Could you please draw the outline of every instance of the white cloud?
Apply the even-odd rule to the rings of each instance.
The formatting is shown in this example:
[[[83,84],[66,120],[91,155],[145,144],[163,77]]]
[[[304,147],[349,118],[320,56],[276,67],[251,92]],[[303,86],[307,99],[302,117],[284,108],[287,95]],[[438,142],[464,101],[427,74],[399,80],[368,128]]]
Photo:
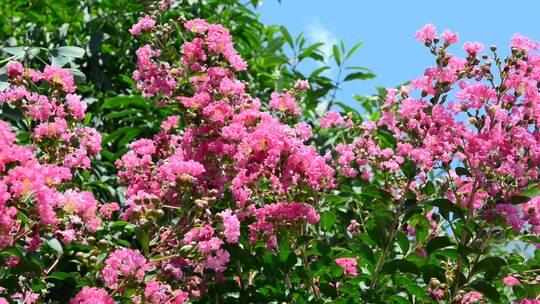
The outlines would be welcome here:
[[[337,37],[330,31],[319,21],[315,21],[309,25],[306,30],[306,34],[308,39],[311,43],[322,42],[325,44],[320,48],[323,53],[326,62],[328,63],[329,58],[332,56],[332,46],[338,43]]]

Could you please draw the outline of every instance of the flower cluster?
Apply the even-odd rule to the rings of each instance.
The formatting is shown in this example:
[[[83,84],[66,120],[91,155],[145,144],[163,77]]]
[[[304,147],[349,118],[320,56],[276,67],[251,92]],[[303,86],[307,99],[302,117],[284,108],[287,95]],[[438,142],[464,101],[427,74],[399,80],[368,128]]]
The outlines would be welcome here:
[[[252,212],[257,221],[249,225],[249,239],[251,243],[256,243],[261,238],[260,234],[262,233],[262,239],[266,240],[266,247],[270,249],[277,249],[277,241],[275,233],[279,229],[291,229],[296,226],[307,223],[315,224],[319,222],[319,215],[311,205],[295,202],[291,203],[287,202],[278,203],[266,205],[258,209],[253,208]]]
[[[48,66],[41,72],[28,68],[24,68],[20,62],[10,62],[7,67],[9,78],[11,85],[6,91],[0,93],[0,104],[6,103],[21,110],[25,116],[32,120],[29,127],[33,130],[31,135],[35,145],[43,151],[42,156],[47,162],[61,164],[71,168],[90,168],[90,157],[97,155],[101,149],[101,136],[95,129],[83,126],[80,122],[84,119],[87,106],[80,95],[74,94],[76,89],[73,75],[66,69]],[[47,83],[50,89],[44,94],[39,90],[41,82]]]
[[[380,128],[386,128],[394,134],[397,141],[396,152],[389,148],[382,149],[372,137],[373,126],[366,124],[359,129],[362,137],[353,144],[337,146],[338,162],[345,176],[355,177],[357,172],[352,165],[355,161],[372,168],[400,172],[400,166],[407,160],[412,161],[419,169],[416,180],[411,183],[412,188],[420,188],[430,172],[441,172],[446,174],[443,182],[448,199],[465,208],[482,209],[491,222],[500,216],[518,232],[527,225],[535,234],[539,231],[537,218],[538,198],[516,205],[513,199],[530,185],[538,181],[540,161],[540,142],[539,123],[540,95],[538,88],[540,77],[540,56],[536,52],[540,46],[527,38],[517,34],[513,37],[511,46],[512,54],[503,65],[498,58],[495,47],[490,48],[493,56],[484,55],[485,63],[477,57],[483,50],[482,44],[469,42],[463,45],[468,56],[463,58],[450,54],[446,48],[457,41],[457,35],[447,31],[442,34],[445,44],[440,44],[435,27],[427,25],[416,33],[416,38],[421,41],[437,55],[437,65],[427,69],[422,77],[411,81],[411,87],[387,90],[386,101],[381,110],[381,117],[376,124]],[[329,124],[325,119],[321,126]]]
[[[397,89],[387,89],[378,120],[350,126],[345,132],[338,129],[343,141],[334,147],[336,168],[345,178],[355,178],[361,171],[363,180],[370,180],[375,173],[374,183],[381,181],[381,188],[394,204],[389,209],[395,208],[394,222],[390,236],[386,251],[392,247],[398,233],[405,233],[409,241],[417,246],[403,254],[404,259],[412,254],[426,260],[429,254],[429,239],[451,237],[458,246],[473,246],[470,234],[478,238],[477,232],[464,231],[456,232],[454,222],[459,216],[466,230],[471,229],[469,225],[488,233],[487,240],[494,226],[502,226],[510,236],[516,233],[539,235],[540,231],[538,214],[540,197],[533,195],[538,190],[540,167],[540,64],[539,44],[517,33],[510,44],[511,55],[505,59],[500,58],[495,45],[489,49],[491,54],[481,54],[485,47],[479,42],[464,42],[465,58],[449,53],[449,47],[459,41],[458,35],[450,31],[443,32],[439,38],[435,27],[429,24],[417,31],[415,37],[424,44],[436,58],[436,65],[425,70],[424,75]],[[446,284],[430,284],[426,295],[437,301],[451,297],[461,303],[477,303],[486,300],[485,295],[465,288],[473,276],[474,266],[467,266],[468,270],[462,269],[465,258],[461,256],[455,261],[448,260],[447,277],[455,281],[451,291]],[[413,220],[400,222],[400,214],[417,201],[428,202],[423,209],[427,214],[417,215]],[[348,124],[339,113],[330,112],[319,121],[322,128],[338,127]],[[508,276],[502,282],[509,287],[522,284],[516,277]],[[348,229],[353,237],[359,236],[358,224],[354,219]],[[336,261],[347,273],[347,260]],[[463,272],[468,273],[466,278],[458,277]],[[456,206],[442,206],[442,202]],[[454,213],[453,218],[449,217],[448,212]],[[370,221],[360,217],[363,223]],[[447,220],[443,225],[442,216]]]
[[[8,122],[0,119],[0,249],[8,249],[15,254],[3,258],[4,267],[11,268],[26,260],[34,254],[43,254],[42,245],[45,240],[57,239],[64,245],[76,242],[87,244],[101,225],[101,219],[98,213],[99,204],[91,192],[80,190],[73,185],[73,168],[90,168],[90,157],[100,152],[101,137],[95,129],[84,127],[81,122],[85,117],[86,105],[75,91],[75,80],[68,70],[54,67],[47,67],[41,72],[28,68],[24,68],[20,62],[12,62],[7,65],[10,86],[0,94],[0,104],[17,109],[23,114],[30,136],[28,144],[23,140],[18,141],[14,132]],[[35,303],[40,296],[22,288],[23,293],[15,293],[10,296],[14,299],[21,299],[26,303]],[[52,263],[48,271],[52,270],[56,264]]]
[[[111,289],[115,289],[119,287],[119,276],[122,281],[133,280],[138,281],[142,280],[147,270],[152,267],[152,264],[147,262],[145,257],[135,250],[131,249],[118,249],[109,255],[104,263],[105,265],[101,272],[101,276],[107,287]]]
[[[86,231],[95,232],[101,221],[96,214],[98,203],[90,192],[69,189],[63,192],[58,190],[63,184],[71,179],[72,175],[69,168],[45,163],[36,158],[32,147],[18,145],[14,142],[15,137],[7,123],[0,120],[0,131],[4,137],[0,150],[0,172],[2,176],[0,180],[0,208],[1,212],[0,231],[0,248],[13,245],[17,235],[29,235],[27,249],[34,252],[41,242],[40,238],[40,229],[54,228],[54,235],[65,243],[69,243],[74,240],[83,240],[88,236]],[[14,217],[18,210],[33,211],[27,214],[32,221],[24,224]]]
[[[99,288],[93,287],[83,287],[81,290],[74,298],[70,300],[70,304],[115,304],[116,302],[109,295],[105,290]]]
[[[133,77],[145,97],[158,97],[158,104],[169,104],[178,108],[182,115],[169,117],[163,122],[161,131],[151,139],[140,139],[129,144],[130,151],[117,162],[120,180],[128,186],[126,208],[121,215],[123,219],[148,227],[152,233],[159,234],[160,245],[155,252],[166,255],[178,255],[155,264],[158,273],[175,277],[178,283],[193,298],[205,291],[207,277],[204,272],[213,272],[218,279],[226,269],[230,256],[224,245],[239,243],[242,222],[249,223],[249,239],[253,243],[263,239],[269,248],[275,249],[277,237],[285,228],[319,222],[319,217],[312,205],[301,203],[287,203],[261,204],[256,202],[271,196],[284,200],[307,194],[310,189],[318,191],[334,187],[334,169],[327,164],[327,158],[319,155],[315,148],[304,144],[311,136],[311,127],[304,123],[292,124],[293,118],[302,113],[296,102],[309,87],[309,83],[299,80],[293,90],[273,93],[268,105],[282,117],[276,117],[262,110],[260,101],[246,93],[246,84],[238,79],[236,73],[248,68],[234,49],[229,32],[220,25],[210,24],[200,19],[181,21],[186,37],[193,37],[181,46],[180,65],[155,45],[147,44],[137,51],[138,65]],[[180,215],[179,227],[159,226],[156,221],[168,214]],[[230,193],[237,202],[225,210],[219,208],[215,203]],[[186,95],[186,87],[178,88],[178,83],[188,84],[190,93]],[[178,127],[181,121],[185,126],[182,131]]]

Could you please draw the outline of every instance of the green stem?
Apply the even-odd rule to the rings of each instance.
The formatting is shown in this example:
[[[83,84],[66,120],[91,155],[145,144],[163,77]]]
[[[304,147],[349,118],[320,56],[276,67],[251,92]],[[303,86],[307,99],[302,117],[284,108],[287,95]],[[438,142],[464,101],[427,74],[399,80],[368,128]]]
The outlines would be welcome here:
[[[373,290],[376,286],[378,282],[378,277],[381,271],[390,248],[393,243],[398,231],[399,223],[399,219],[401,215],[402,210],[402,206],[405,200],[407,190],[413,180],[409,180],[407,183],[402,196],[397,206],[396,212],[393,218],[390,234],[386,245],[377,264],[375,271],[372,276],[372,281],[370,285],[369,290]]]
[[[468,229],[469,231],[469,226],[472,220],[473,214],[473,205],[475,196],[477,189],[478,180],[475,180],[473,186],[471,195],[469,199],[468,206],[468,211],[467,215],[459,243],[459,248],[466,244]],[[460,275],[463,262],[463,255],[460,254],[458,258],[455,274],[455,279],[456,279],[455,283],[454,294],[458,293],[460,286]]]

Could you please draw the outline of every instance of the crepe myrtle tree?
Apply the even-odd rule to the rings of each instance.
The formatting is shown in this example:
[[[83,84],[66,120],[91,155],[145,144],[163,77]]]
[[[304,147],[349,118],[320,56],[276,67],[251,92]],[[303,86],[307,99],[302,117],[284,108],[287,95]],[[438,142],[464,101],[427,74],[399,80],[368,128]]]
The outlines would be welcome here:
[[[539,303],[538,274],[540,258],[536,251],[540,229],[538,183],[540,156],[540,65],[539,44],[519,34],[512,38],[508,57],[502,58],[495,46],[486,51],[479,42],[464,42],[465,58],[450,54],[450,47],[458,43],[458,34],[446,31],[438,35],[433,25],[426,25],[415,34],[435,58],[435,66],[427,68],[422,77],[369,99],[379,107],[366,118],[354,109],[341,114],[332,106],[316,122],[305,102],[312,88],[309,82],[301,79],[283,89],[274,90],[265,101],[250,91],[250,83],[241,76],[250,68],[234,47],[234,38],[226,27],[200,19],[167,18],[167,11],[174,1],[162,1],[142,14],[128,32],[140,43],[132,78],[145,103],[170,111],[153,136],[131,140],[128,151],[115,162],[118,178],[125,188],[121,202],[99,201],[91,193],[92,167],[104,160],[100,156],[101,136],[85,117],[86,105],[77,93],[74,78],[69,70],[51,66],[38,71],[13,60],[7,64],[8,86],[0,95],[0,102],[24,119],[27,130],[14,132],[9,123],[0,120],[0,303],[304,303]],[[333,55],[340,66],[347,52],[337,46]],[[360,78],[358,70],[344,79]]]

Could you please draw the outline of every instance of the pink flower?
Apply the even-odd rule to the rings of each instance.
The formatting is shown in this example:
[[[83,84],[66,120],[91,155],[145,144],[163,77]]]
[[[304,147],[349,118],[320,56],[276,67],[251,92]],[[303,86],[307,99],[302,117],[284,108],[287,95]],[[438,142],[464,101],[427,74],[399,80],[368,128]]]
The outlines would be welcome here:
[[[104,290],[100,288],[95,287],[91,287],[85,286],[74,298],[70,300],[69,304],[114,304],[116,303],[110,295]]]
[[[129,148],[133,150],[136,153],[142,156],[144,155],[157,153],[156,152],[156,148],[153,141],[150,139],[140,139],[136,141],[135,141],[130,144],[129,143]]]
[[[507,286],[516,286],[521,284],[521,283],[518,279],[513,276],[505,276],[507,277],[503,278],[503,284]]]
[[[67,93],[74,93],[76,88],[74,83],[74,79],[72,74],[66,69],[57,67],[47,66],[43,72],[43,78],[48,82],[54,85],[58,85],[62,87],[63,91]]]
[[[517,47],[515,48],[526,50],[526,51],[537,50],[540,48],[540,43],[534,41],[527,37],[520,34],[516,34],[511,38],[512,44],[511,42],[511,47]]]
[[[297,80],[294,85],[294,88],[298,91],[306,91],[310,89],[310,85],[308,80]]]
[[[167,133],[178,126],[179,124],[179,120],[178,116],[168,116],[166,120],[162,122],[161,127],[165,133]]]
[[[129,31],[133,36],[137,36],[140,32],[145,31],[150,31],[155,25],[155,20],[149,16],[144,16],[143,18],[139,19],[139,22],[133,25],[131,29]]]
[[[272,204],[265,205],[261,208],[257,209],[252,208],[252,213],[256,220],[257,221],[249,225],[249,240],[251,243],[255,243],[259,240],[261,232],[267,242],[267,249],[275,248],[275,236],[274,234],[279,227],[289,227],[309,223],[313,224],[319,222],[320,216],[313,207],[307,204],[295,202],[281,202]]]
[[[0,121],[0,146],[3,147],[11,146],[14,143],[16,136],[11,129],[11,128],[5,121],[1,120]]]
[[[240,233],[240,223],[236,215],[232,213],[230,209],[228,209],[218,214],[222,218],[224,228],[223,231],[228,243],[237,243],[239,239]]]
[[[85,116],[85,112],[87,107],[86,103],[83,102],[80,95],[68,94],[67,96],[66,94],[66,99],[68,106],[68,108],[72,116],[79,120],[83,120]]]
[[[515,304],[540,304],[540,300],[538,299],[522,299],[520,300],[513,303]]]
[[[463,46],[464,49],[469,55],[474,57],[475,56],[484,49],[484,45],[478,42],[465,42]]]
[[[336,264],[340,267],[345,271],[345,274],[349,274],[355,276],[359,275],[358,274],[357,269],[357,259],[355,258],[337,258],[339,259],[335,259]]]
[[[348,119],[344,119],[339,113],[333,110],[329,111],[329,113],[328,111],[324,117],[320,119],[320,124],[322,128],[327,129],[332,128],[330,127],[348,126],[352,126],[352,122]]]
[[[296,124],[294,128],[295,133],[301,140],[306,141],[312,137],[312,129],[310,125],[304,122],[300,122]]]
[[[127,249],[118,249],[109,255],[109,257],[104,261],[105,266],[101,272],[101,277],[107,286],[112,289],[117,288],[119,275],[125,278],[132,278],[138,280],[142,279],[147,269],[151,268],[151,264],[147,264],[145,257],[141,255],[138,251],[131,249]]]
[[[269,104],[270,108],[277,110],[284,113],[289,113],[295,116],[297,116],[301,114],[300,110],[297,105],[292,95],[288,92],[281,93],[273,92],[271,95],[271,99]]]
[[[425,43],[436,38],[437,35],[435,26],[432,24],[426,24],[425,26],[415,32],[415,39],[416,39],[421,42]]]
[[[21,299],[23,304],[24,303],[32,304],[34,303],[39,299],[39,295],[30,291],[26,291],[24,294],[24,295],[20,293],[16,293],[11,297],[14,299]]]
[[[459,39],[459,35],[457,33],[446,30],[441,34],[441,38],[445,41],[445,44],[449,45],[457,43]]]
[[[109,219],[112,217],[112,213],[120,210],[118,203],[114,202],[106,204],[105,204],[100,207],[99,212],[105,219]]]
[[[461,301],[461,304],[468,304],[477,303],[478,301],[479,300],[483,298],[483,295],[480,293],[476,291],[470,291],[464,295]]]
[[[497,213],[501,215],[510,226],[515,230],[519,232],[523,226],[525,222],[521,217],[518,209],[514,205],[510,204],[497,204],[496,208],[495,209]]]
[[[6,68],[8,76],[14,78],[23,74],[24,70],[24,69],[23,65],[19,62],[18,61],[14,61],[7,64]]]
[[[209,27],[209,25],[205,20],[198,18],[199,19],[194,19],[190,20],[185,23],[184,22],[184,27],[188,30],[194,33],[201,34],[207,31]]]
[[[208,269],[211,269],[218,273],[224,272],[226,269],[226,265],[229,261],[230,257],[230,254],[226,251],[222,249],[220,249],[214,254],[216,255],[211,255],[207,257],[204,263],[204,267]]]

